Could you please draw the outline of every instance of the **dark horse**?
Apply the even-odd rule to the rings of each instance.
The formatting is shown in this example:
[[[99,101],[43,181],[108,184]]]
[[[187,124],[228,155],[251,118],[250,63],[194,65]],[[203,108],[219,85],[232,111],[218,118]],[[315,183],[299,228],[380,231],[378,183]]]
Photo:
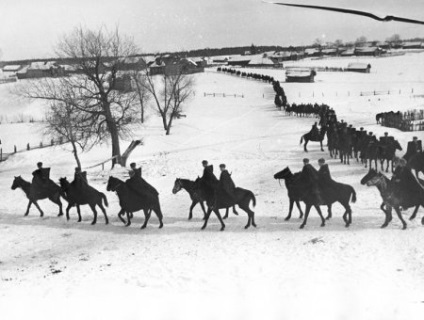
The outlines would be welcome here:
[[[304,143],[303,142],[303,140],[305,140],[304,147],[304,151],[307,152],[308,152],[307,147],[307,145],[309,141],[320,142],[321,150],[322,151],[324,151],[322,143],[326,134],[327,127],[323,126],[325,127],[322,127],[319,133],[318,138],[313,136],[311,133],[311,132],[305,134],[301,137],[300,144]]]
[[[75,182],[71,183],[66,178],[60,178],[59,180],[62,191],[67,195],[68,203],[66,210],[66,217],[69,221],[69,212],[72,207],[75,206],[77,207],[78,217],[78,222],[82,222],[81,221],[80,205],[84,205],[88,204],[93,212],[94,218],[91,224],[94,225],[97,221],[97,216],[96,205],[99,206],[103,213],[105,218],[105,224],[108,224],[108,219],[105,208],[103,206],[102,199],[106,207],[108,207],[108,202],[105,194],[98,191],[92,187],[87,184],[81,185],[77,185]]]
[[[343,214],[343,218],[346,227],[349,227],[352,222],[352,211],[349,204],[350,200],[354,203],[356,200],[356,192],[350,185],[339,183],[333,181],[330,190],[326,185],[321,184],[319,176],[311,177],[304,176],[307,174],[318,175],[315,169],[312,169],[316,172],[300,173],[299,178],[294,181],[292,187],[299,190],[299,199],[305,203],[306,207],[304,216],[304,220],[300,227],[301,229],[305,227],[311,208],[315,207],[321,219],[321,227],[325,226],[325,221],[320,208],[321,205],[327,205],[329,208],[329,217],[331,217],[331,205],[336,202],[339,202],[345,209],[345,213]],[[291,176],[293,175],[288,167],[281,172],[281,176]],[[310,178],[318,179],[318,183],[311,183]]]
[[[250,228],[250,224],[256,227],[256,224],[254,218],[254,213],[249,206],[252,200],[254,208],[256,205],[256,199],[252,191],[245,189],[239,187],[235,188],[235,201],[229,205],[228,202],[222,199],[222,191],[219,185],[219,183],[215,183],[212,188],[206,187],[201,178],[197,178],[195,182],[194,188],[196,193],[201,193],[205,195],[205,199],[208,207],[208,210],[206,214],[206,218],[202,227],[202,230],[206,228],[210,215],[212,211],[216,214],[221,224],[221,231],[225,230],[225,225],[223,221],[219,212],[219,209],[223,209],[232,206],[237,205],[244,211],[248,214],[248,222],[244,229]]]
[[[131,217],[134,212],[142,210],[144,211],[145,219],[144,223],[140,229],[145,229],[150,218],[151,211],[154,211],[157,216],[159,220],[159,228],[163,228],[163,215],[160,207],[159,198],[157,194],[149,194],[143,195],[136,193],[123,181],[110,175],[107,186],[107,191],[111,191],[116,192],[119,198],[119,201],[121,208],[120,212],[118,214],[119,219],[127,226],[131,225]],[[127,217],[127,221],[126,223],[122,216],[125,212]]]
[[[37,202],[39,200],[48,199],[53,202],[59,206],[59,212],[58,216],[63,216],[62,205],[60,198],[62,196],[66,201],[66,197],[59,186],[55,184],[51,181],[50,189],[49,187],[44,190],[39,190],[42,191],[37,193],[31,192],[31,183],[24,180],[21,176],[16,176],[10,189],[14,190],[18,188],[22,189],[29,201],[26,212],[24,216],[28,216],[30,208],[33,203],[36,206],[40,213],[40,217],[44,217],[44,214]]]
[[[194,186],[195,182],[187,179],[183,179],[177,178],[174,183],[174,186],[172,190],[173,194],[175,194],[179,192],[179,191],[183,189],[187,191],[192,201],[190,208],[188,221],[192,219],[192,212],[195,206],[196,206],[199,202],[204,213],[203,221],[206,217],[206,211],[204,205],[205,200],[205,196],[200,192],[196,192],[194,188]],[[226,215],[222,218],[224,219],[228,218],[228,216],[229,208],[226,209]],[[233,213],[238,216],[238,213],[235,208],[235,206],[233,206]]]
[[[292,174],[288,167],[283,170],[279,172],[274,175],[274,179],[284,179],[287,190],[290,203],[289,212],[285,219],[286,221],[290,220],[294,204],[295,202],[300,214],[298,219],[303,219],[303,213],[299,201],[301,201],[301,196],[302,190],[299,189],[296,183],[300,175],[300,172]]]
[[[369,186],[376,186],[378,189],[383,200],[383,202],[379,208],[385,213],[385,221],[381,227],[385,229],[392,219],[392,208],[394,208],[396,213],[402,224],[402,228],[406,230],[407,225],[402,216],[400,209],[401,206],[404,209],[412,207],[416,207],[410,219],[414,219],[420,206],[424,206],[424,199],[416,199],[415,203],[405,204],[403,200],[399,195],[394,193],[393,183],[383,174],[372,169],[361,179],[361,184]],[[422,218],[422,224],[424,224],[424,218]]]

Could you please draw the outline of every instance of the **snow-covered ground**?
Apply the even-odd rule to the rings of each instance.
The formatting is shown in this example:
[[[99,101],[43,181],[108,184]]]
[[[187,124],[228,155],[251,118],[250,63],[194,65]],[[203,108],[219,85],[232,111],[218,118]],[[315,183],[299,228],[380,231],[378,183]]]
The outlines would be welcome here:
[[[165,226],[157,230],[157,219],[153,216],[146,230],[141,231],[142,213],[137,214],[131,227],[125,228],[116,217],[119,208],[116,195],[104,189],[109,173],[98,168],[88,169],[90,183],[108,196],[110,225],[105,226],[101,215],[96,226],[90,226],[92,216],[88,208],[82,208],[83,222],[77,224],[75,208],[71,212],[71,221],[56,217],[58,208],[46,201],[39,202],[46,214],[41,220],[33,207],[28,217],[23,217],[27,202],[22,192],[10,190],[13,177],[19,175],[28,180],[38,160],[52,167],[52,179],[72,175],[75,162],[67,146],[61,146],[19,153],[0,165],[0,244],[0,299],[2,319],[30,317],[34,319],[140,319],[334,319],[421,319],[424,311],[424,249],[420,241],[424,235],[419,219],[408,223],[408,230],[402,231],[396,217],[386,230],[382,230],[383,215],[378,208],[381,202],[378,190],[360,185],[359,181],[367,170],[355,163],[347,167],[329,159],[328,153],[319,151],[319,145],[310,142],[307,156],[299,144],[300,136],[309,130],[315,119],[288,117],[274,107],[269,84],[209,71],[196,76],[196,94],[185,109],[187,117],[176,121],[171,136],[165,136],[158,119],[151,110],[147,124],[136,128],[132,138],[144,138],[145,145],[134,151],[130,159],[143,166],[143,176],[159,190]],[[345,121],[380,134],[387,131],[405,145],[416,133],[406,133],[375,125],[375,112],[424,107],[424,98],[415,96],[416,92],[423,89],[424,53],[390,58],[369,59],[374,69],[372,74],[334,73],[319,73],[314,84],[282,84],[290,102],[328,102]],[[334,180],[353,185],[359,199],[353,206],[353,225],[347,230],[342,223],[342,206],[334,205],[334,218],[322,229],[314,210],[305,229],[300,231],[297,209],[291,221],[283,221],[288,209],[287,190],[273,179],[273,174],[288,166],[298,172],[306,155],[315,166],[319,157],[327,158]],[[258,228],[244,230],[247,214],[233,215],[226,221],[226,231],[220,232],[216,217],[212,216],[207,229],[201,232],[201,209],[195,208],[193,221],[187,221],[190,199],[184,192],[174,195],[171,191],[176,177],[194,179],[202,173],[201,162],[204,158],[215,164],[226,163],[237,185],[252,190],[257,197],[256,216]],[[41,125],[2,125],[0,135],[13,139],[43,139]],[[27,104],[14,100],[1,85],[1,110],[41,115],[42,104]],[[83,166],[88,167],[110,157],[109,145],[103,144],[82,155]],[[405,92],[395,95],[362,97],[353,94],[344,96],[340,92],[413,88],[414,94]],[[212,93],[244,94],[244,98],[203,96]],[[284,80],[284,71],[254,69],[259,73],[279,74]],[[123,171],[118,169],[111,173],[123,177]],[[307,97],[312,91],[322,96]]]

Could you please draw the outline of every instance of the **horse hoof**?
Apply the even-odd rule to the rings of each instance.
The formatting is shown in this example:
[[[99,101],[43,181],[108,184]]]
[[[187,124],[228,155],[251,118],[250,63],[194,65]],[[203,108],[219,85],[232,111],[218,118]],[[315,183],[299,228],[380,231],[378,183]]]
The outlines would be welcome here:
[[[63,216],[63,213],[59,213],[58,216],[58,217]]]
[[[421,224],[424,225],[424,217],[421,221]]]
[[[142,228],[140,229],[145,229],[147,227],[144,225],[140,227]]]
[[[258,226],[254,223],[251,224],[256,228]]]
[[[243,228],[246,229],[250,228],[249,227],[249,225],[247,225]]]
[[[205,230],[206,226],[204,226],[200,229],[202,230]]]
[[[323,223],[319,226],[321,227],[325,227],[325,223]]]
[[[290,217],[287,217],[283,220],[288,221],[290,220]]]
[[[384,224],[380,227],[383,229],[387,227],[387,226],[388,225]]]
[[[300,229],[302,229],[306,226],[302,224],[300,227]]]
[[[163,224],[162,222],[159,226],[159,229],[163,228]]]
[[[402,230],[406,230],[407,228],[407,226],[405,224],[402,228]]]
[[[225,227],[226,226],[222,226],[220,230],[220,231],[224,231]]]
[[[91,225],[95,225],[96,223],[94,220],[91,224]]]

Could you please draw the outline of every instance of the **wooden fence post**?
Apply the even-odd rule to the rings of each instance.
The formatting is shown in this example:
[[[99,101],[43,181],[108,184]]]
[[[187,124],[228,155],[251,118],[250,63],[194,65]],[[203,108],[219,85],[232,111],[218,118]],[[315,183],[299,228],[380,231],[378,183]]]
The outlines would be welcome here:
[[[2,148],[0,148],[0,162],[3,161],[3,157]]]
[[[51,146],[55,145],[54,144],[54,139],[51,139]]]
[[[27,148],[28,152],[30,149],[30,145],[31,144],[27,143]]]
[[[14,153],[17,153],[17,148],[15,144],[14,147]]]
[[[43,143],[41,141],[39,146],[41,147],[39,148],[43,148]]]

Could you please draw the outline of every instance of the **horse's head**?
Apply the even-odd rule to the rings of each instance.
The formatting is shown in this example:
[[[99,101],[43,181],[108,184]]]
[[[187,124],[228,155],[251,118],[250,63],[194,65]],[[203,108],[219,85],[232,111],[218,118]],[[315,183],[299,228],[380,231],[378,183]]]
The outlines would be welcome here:
[[[11,189],[14,190],[22,186],[23,178],[22,180],[21,176],[15,176],[12,184]]]
[[[360,181],[362,185],[363,185],[367,184],[369,187],[369,182],[378,175],[377,171],[374,169],[370,169],[366,175]]]
[[[402,151],[403,150],[400,144],[397,140],[394,140],[394,143],[396,150]]]
[[[289,168],[287,166],[286,168],[279,172],[274,175],[274,179],[285,179],[289,177],[290,175],[291,177],[291,172]]]
[[[59,182],[60,186],[63,190],[67,189],[70,183],[69,182],[66,177],[63,177],[59,179]]]
[[[123,182],[120,180],[112,176],[110,176],[108,180],[108,181],[106,189],[108,191],[116,191],[116,190]]]
[[[181,179],[179,178],[177,178],[174,183],[174,188],[173,186],[172,193],[174,194],[178,193],[182,188]]]

